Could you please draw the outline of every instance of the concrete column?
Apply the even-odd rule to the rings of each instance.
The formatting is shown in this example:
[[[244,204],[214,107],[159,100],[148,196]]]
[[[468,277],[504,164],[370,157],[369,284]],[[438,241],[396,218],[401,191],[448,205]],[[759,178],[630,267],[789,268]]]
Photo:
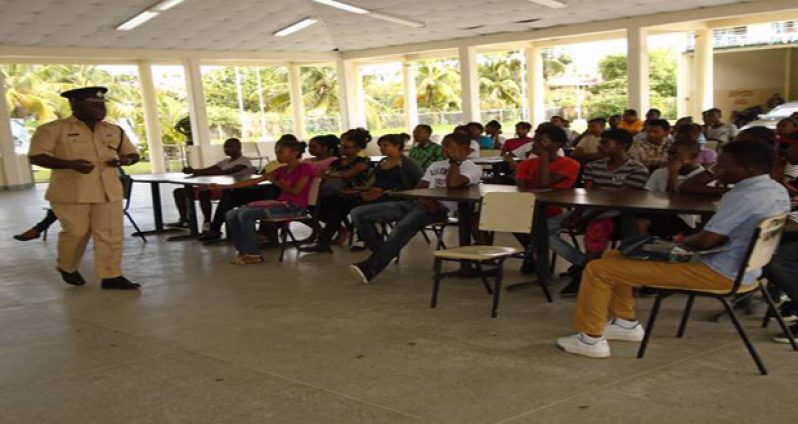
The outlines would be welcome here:
[[[341,114],[341,119],[342,131],[360,126],[365,127],[365,109],[363,103],[362,85],[357,64],[351,61],[345,60],[337,60],[337,74],[339,86],[339,99]]]
[[[404,111],[406,128],[410,131],[412,131],[418,123],[418,109],[417,102],[416,79],[416,66],[414,62],[403,62],[402,74],[403,78],[404,98]]]
[[[196,167],[203,167],[210,166],[213,162],[213,156],[211,150],[210,131],[205,102],[204,90],[202,84],[202,79],[199,59],[187,59],[183,63],[186,80],[192,133],[194,144],[193,148],[188,148],[190,165]]]
[[[26,161],[25,157],[18,157],[15,151],[15,145],[10,122],[10,112],[6,100],[6,94],[7,88],[3,73],[0,71],[0,151],[2,167],[2,175],[3,179],[0,183],[3,189],[23,188],[32,184],[32,180],[29,165],[25,167]]]
[[[542,48],[538,46],[532,45],[525,49],[526,63],[527,69],[526,73],[527,77],[527,97],[526,99],[529,112],[529,119],[534,127],[545,121],[544,71],[543,66]]]
[[[164,154],[162,141],[156,92],[151,65],[147,61],[143,61],[138,64],[138,71],[142,92],[143,108],[150,162],[153,173],[160,173],[165,172]]]
[[[647,41],[648,37],[648,33],[647,29],[639,27],[631,27],[627,29],[627,64],[628,86],[628,106],[637,110],[640,116],[644,115],[649,108],[649,66],[648,45]]]
[[[464,121],[481,121],[479,81],[476,47],[465,46],[459,48],[459,65],[461,77],[462,99],[462,106]]]
[[[290,91],[289,91],[293,117],[293,130],[295,135],[301,140],[305,140],[307,137],[306,124],[302,91],[301,66],[291,63],[289,67],[288,79]]]
[[[713,46],[713,33],[711,29],[701,29],[695,31],[695,37],[694,84],[693,91],[695,98],[693,115],[696,120],[700,120],[701,112],[710,108],[714,107],[714,69]]]

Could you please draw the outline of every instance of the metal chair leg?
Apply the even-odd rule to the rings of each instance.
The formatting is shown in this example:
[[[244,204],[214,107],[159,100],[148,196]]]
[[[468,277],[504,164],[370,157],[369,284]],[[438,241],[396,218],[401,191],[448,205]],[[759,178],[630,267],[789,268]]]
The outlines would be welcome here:
[[[437,306],[438,294],[440,285],[442,260],[438,258],[435,258],[434,263],[434,280],[432,296],[431,301],[431,308],[435,308]]]
[[[555,270],[556,268],[556,264],[557,256],[556,252],[552,251],[550,261],[550,274],[554,275]]]
[[[426,234],[426,229],[423,229],[420,231],[422,236],[428,245],[431,244],[431,241],[427,233]]]
[[[775,302],[771,295],[765,286],[760,284],[760,290],[763,294],[769,306],[768,313],[772,311],[778,323],[782,330],[788,338],[791,346],[794,351],[798,351],[798,344],[795,339],[794,335],[789,327],[786,323],[775,305]]]
[[[502,281],[503,277],[503,260],[497,264],[496,278],[495,285],[493,291],[493,299],[491,317],[496,318],[498,313],[498,309],[500,298]]]
[[[484,273],[484,271],[482,267],[482,264],[478,262],[474,262],[476,269],[478,270],[479,276],[486,290],[489,295],[493,294],[493,292],[487,279]]]
[[[280,242],[281,250],[279,258],[279,262],[283,262],[286,249],[287,245],[287,239],[288,237],[287,232],[287,228],[281,226],[280,230]]]
[[[767,375],[768,372],[763,362],[741,325],[735,313],[734,312],[732,304],[725,298],[718,298],[724,306],[734,325],[737,331],[740,336],[762,375]]]
[[[661,293],[657,293],[654,304],[653,306],[646,326],[644,338],[641,344],[637,354],[637,359],[642,359],[644,356],[657,318],[662,301],[665,296]]]
[[[133,219],[129,212],[125,210],[124,213],[127,218],[134,228],[138,237],[142,239],[142,241],[146,243],[147,241],[146,237],[144,235],[141,231],[137,224]]]
[[[689,319],[695,296],[689,294],[688,298],[679,327],[677,334],[677,338],[682,338],[685,332],[688,319]]]

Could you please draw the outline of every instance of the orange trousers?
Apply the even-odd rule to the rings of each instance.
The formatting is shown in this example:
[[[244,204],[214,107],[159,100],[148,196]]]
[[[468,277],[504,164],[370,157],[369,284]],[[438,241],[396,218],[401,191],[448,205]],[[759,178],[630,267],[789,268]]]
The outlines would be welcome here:
[[[702,289],[730,289],[733,284],[731,280],[700,263],[673,263],[623,258],[618,250],[606,251],[603,258],[589,262],[584,272],[577,300],[577,307],[574,326],[577,331],[593,336],[599,336],[603,334],[609,313],[616,317],[628,320],[635,320],[635,305],[632,287],[651,285],[666,287],[682,287]]]

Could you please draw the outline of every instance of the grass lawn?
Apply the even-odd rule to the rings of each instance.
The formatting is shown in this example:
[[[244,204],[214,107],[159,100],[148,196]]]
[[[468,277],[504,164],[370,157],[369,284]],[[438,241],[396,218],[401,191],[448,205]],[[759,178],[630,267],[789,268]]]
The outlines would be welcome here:
[[[125,172],[132,175],[135,174],[142,174],[151,173],[151,164],[148,162],[144,162],[142,161],[128,167],[125,167]],[[41,183],[49,181],[51,171],[48,169],[33,166],[34,181],[37,183]]]

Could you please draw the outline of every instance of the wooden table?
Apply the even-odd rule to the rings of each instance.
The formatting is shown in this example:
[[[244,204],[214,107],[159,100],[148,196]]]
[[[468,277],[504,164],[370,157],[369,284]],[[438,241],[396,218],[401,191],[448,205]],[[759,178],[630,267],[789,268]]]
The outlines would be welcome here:
[[[194,205],[193,187],[208,185],[228,186],[259,176],[252,176],[242,179],[227,175],[215,176],[193,176],[182,173],[174,172],[170,173],[162,173],[131,175],[132,181],[150,184],[153,208],[153,215],[156,228],[143,234],[160,234],[175,230],[173,229],[165,229],[163,225],[162,205],[160,195],[160,184],[164,183],[181,185],[186,189],[187,201],[187,217],[189,221],[189,235],[185,235],[170,237],[169,241],[176,241],[194,238],[199,235],[195,203]]]
[[[573,189],[571,190],[556,190],[537,193],[537,197],[533,233],[533,242],[536,255],[538,282],[546,285],[550,283],[549,262],[548,226],[544,211],[547,206],[578,207],[588,207],[595,210],[617,210],[621,212],[622,234],[627,237],[633,234],[635,217],[641,213],[690,214],[705,216],[713,215],[717,208],[719,197],[713,197],[668,193],[651,192],[642,190],[628,190],[620,191]]]

